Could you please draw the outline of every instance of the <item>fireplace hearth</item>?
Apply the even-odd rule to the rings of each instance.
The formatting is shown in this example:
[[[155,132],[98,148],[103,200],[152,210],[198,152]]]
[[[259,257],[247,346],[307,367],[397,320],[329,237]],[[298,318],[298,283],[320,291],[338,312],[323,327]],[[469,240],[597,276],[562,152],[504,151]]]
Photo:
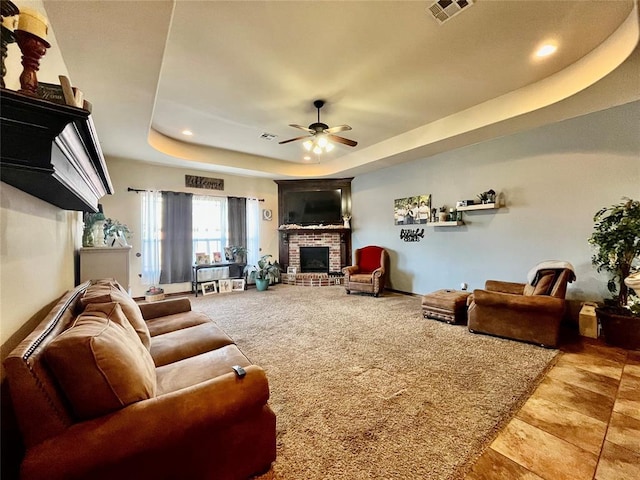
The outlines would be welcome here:
[[[300,271],[303,273],[329,273],[329,247],[318,246],[320,247],[300,247]]]

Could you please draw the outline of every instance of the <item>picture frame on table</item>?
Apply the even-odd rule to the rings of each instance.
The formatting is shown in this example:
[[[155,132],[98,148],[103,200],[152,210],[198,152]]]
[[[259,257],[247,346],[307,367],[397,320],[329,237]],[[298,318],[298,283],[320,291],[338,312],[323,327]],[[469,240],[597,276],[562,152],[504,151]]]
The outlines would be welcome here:
[[[201,253],[196,253],[196,264],[199,265],[203,265],[210,264],[210,256],[203,252],[199,252]]]
[[[222,263],[222,256],[221,252],[214,252],[213,255],[213,263]]]
[[[210,282],[202,283],[201,288],[203,296],[204,296],[217,293],[217,288],[215,280]]]
[[[218,285],[219,293],[228,293],[232,291],[232,279],[221,279],[219,280],[218,281]]]
[[[245,280],[243,279],[232,279],[232,286],[231,290],[234,291],[244,291],[245,289]]]

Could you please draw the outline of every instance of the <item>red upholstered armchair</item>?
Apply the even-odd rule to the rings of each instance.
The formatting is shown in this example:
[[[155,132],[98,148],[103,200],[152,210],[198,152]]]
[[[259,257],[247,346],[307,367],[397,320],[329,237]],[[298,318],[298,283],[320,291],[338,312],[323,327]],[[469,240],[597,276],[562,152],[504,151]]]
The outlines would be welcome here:
[[[345,286],[347,294],[356,291],[370,293],[377,297],[383,291],[388,273],[389,257],[387,252],[384,248],[377,246],[368,246],[354,250],[354,260],[353,265],[342,269],[342,271],[345,275]]]

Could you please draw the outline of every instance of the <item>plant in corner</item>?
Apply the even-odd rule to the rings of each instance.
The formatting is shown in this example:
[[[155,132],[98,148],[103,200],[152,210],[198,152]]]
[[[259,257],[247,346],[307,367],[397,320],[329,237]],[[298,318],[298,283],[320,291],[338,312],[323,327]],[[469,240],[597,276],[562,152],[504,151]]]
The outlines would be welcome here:
[[[610,275],[607,287],[613,298],[605,302],[605,307],[596,308],[596,312],[601,323],[606,341],[614,345],[634,349],[640,348],[640,313],[633,307],[634,301],[630,301],[629,287],[624,281],[640,267],[640,201],[624,198],[621,203],[600,209],[594,216],[594,231],[588,241],[596,249],[591,261],[598,272],[607,271]]]
[[[247,267],[249,273],[255,281],[257,290],[262,291],[267,289],[270,283],[274,283],[280,277],[281,268],[278,262],[276,261],[271,262],[272,255],[266,254],[259,259],[257,265]]]

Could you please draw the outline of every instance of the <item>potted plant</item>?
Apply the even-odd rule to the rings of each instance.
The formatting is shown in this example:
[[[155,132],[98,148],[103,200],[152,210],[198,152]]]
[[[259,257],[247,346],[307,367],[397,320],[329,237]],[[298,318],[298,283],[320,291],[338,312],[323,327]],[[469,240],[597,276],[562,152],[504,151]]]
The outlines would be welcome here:
[[[84,224],[82,240],[83,247],[104,246],[104,233],[103,228],[106,220],[104,215],[101,211],[94,213],[85,213],[83,220]]]
[[[439,207],[438,220],[440,222],[446,222],[448,219],[447,209],[446,205],[442,205],[444,206]]]
[[[242,263],[246,262],[246,257],[247,249],[243,246],[238,245],[234,245],[234,246],[229,247],[232,255],[233,261],[238,263]]]
[[[107,239],[107,245],[112,247],[121,246],[123,247],[128,245],[127,241],[131,236],[132,233],[128,227],[128,226],[110,218],[107,218],[104,227],[104,235]]]
[[[640,313],[631,309],[629,287],[624,281],[637,270],[640,256],[640,201],[624,198],[621,203],[600,209],[594,216],[594,231],[588,241],[596,250],[592,258],[592,263],[598,272],[607,271],[611,276],[606,286],[613,297],[605,302],[605,306],[596,309],[596,313],[602,326],[605,339],[608,343],[625,348],[635,349],[640,348]]]
[[[248,267],[249,273],[256,283],[257,290],[262,291],[266,290],[268,288],[269,284],[274,282],[280,277],[281,268],[278,262],[276,261],[271,262],[272,255],[268,254],[262,256],[258,261],[257,265]]]

